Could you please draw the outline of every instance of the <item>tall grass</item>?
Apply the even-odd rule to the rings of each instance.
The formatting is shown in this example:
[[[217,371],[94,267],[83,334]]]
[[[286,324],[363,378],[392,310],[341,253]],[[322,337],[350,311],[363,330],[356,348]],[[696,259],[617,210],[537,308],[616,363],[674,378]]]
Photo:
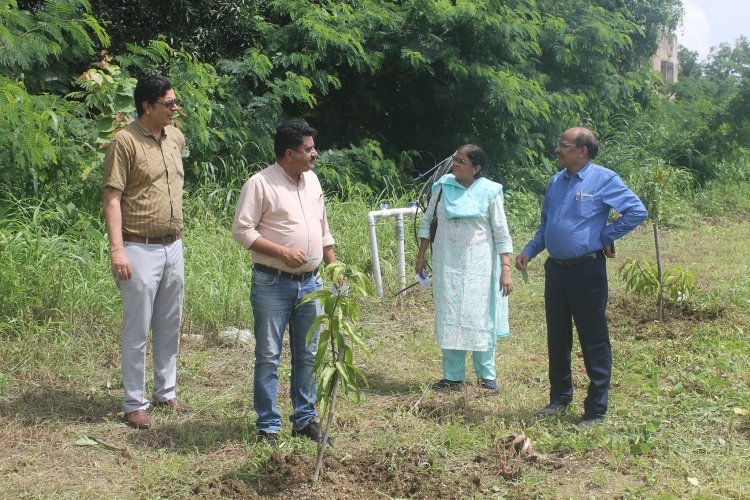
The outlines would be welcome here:
[[[249,252],[233,241],[230,233],[231,219],[216,216],[209,211],[187,222],[184,241],[185,249],[185,312],[183,320],[183,333],[202,334],[215,341],[219,341],[217,334],[223,329],[229,326],[248,328],[252,317],[249,302],[251,267]]]
[[[52,205],[24,200],[13,200],[3,207],[0,228],[0,322],[6,335],[11,332],[21,333],[14,327],[19,324],[56,322],[72,328],[83,322],[94,323],[111,317],[116,308],[114,283],[109,273],[107,245],[102,223],[95,217],[72,206]]]
[[[21,200],[7,196],[0,203],[0,333],[5,337],[23,335],[27,325],[55,324],[57,328],[71,333],[86,330],[119,330],[120,307],[119,294],[110,274],[107,238],[99,207],[87,212],[73,206]],[[253,317],[249,307],[250,254],[231,240],[230,229],[237,197],[244,178],[225,186],[205,186],[185,195],[186,301],[184,331],[192,333],[215,333],[228,326],[247,326]],[[415,198],[417,192],[408,191],[388,197],[354,197],[344,201],[328,199],[327,211],[339,259],[371,274],[372,268],[367,213],[385,202],[391,207],[404,207]],[[705,188],[667,200],[668,209],[690,215],[698,213],[715,217],[741,215],[750,209],[750,189],[747,183],[738,184],[711,182]],[[535,194],[514,190],[506,196],[506,209],[517,252],[538,224],[539,199]],[[395,291],[398,284],[398,269],[395,219],[378,218],[376,225],[381,270],[387,291]],[[415,235],[421,217],[405,216],[404,222],[407,280],[410,276],[417,245]]]
[[[106,232],[98,206],[89,213],[74,207],[7,198],[0,207],[0,328],[4,337],[23,336],[31,324],[44,325],[66,332],[101,331],[119,332],[120,310],[119,293],[111,276]],[[186,225],[184,234],[186,277],[185,317],[183,323],[183,333],[207,334],[211,337],[227,326],[249,327],[252,315],[248,301],[251,267],[250,254],[231,239],[230,230],[241,179],[232,185],[224,187],[206,186],[186,195],[185,203]],[[333,199],[328,203],[328,213],[339,259],[368,271],[372,269],[366,212],[377,208],[374,201],[359,199],[343,202]],[[395,228],[394,219],[378,219],[378,238],[383,274],[388,280],[397,275]],[[407,256],[407,269],[411,268],[416,250],[414,235],[414,218],[407,217],[405,221]],[[406,193],[401,198],[386,200],[392,207],[405,206],[412,196]]]

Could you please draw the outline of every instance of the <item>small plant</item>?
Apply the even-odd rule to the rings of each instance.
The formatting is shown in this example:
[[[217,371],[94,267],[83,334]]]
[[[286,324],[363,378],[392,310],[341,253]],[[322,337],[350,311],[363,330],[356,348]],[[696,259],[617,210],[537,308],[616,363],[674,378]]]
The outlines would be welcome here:
[[[655,298],[660,308],[659,313],[659,319],[664,320],[662,307],[664,300],[676,303],[687,299],[696,288],[696,280],[694,274],[677,266],[667,269],[660,275],[657,266],[650,261],[641,258],[627,260],[620,269],[620,276],[625,282],[628,290],[641,295],[651,296]]]
[[[324,267],[321,273],[327,282],[337,283],[337,287],[331,290],[325,289],[308,294],[301,303],[319,299],[323,311],[311,326],[307,335],[308,344],[318,327],[321,328],[318,344],[318,349],[313,371],[317,380],[317,402],[320,406],[322,415],[326,416],[322,437],[318,443],[318,455],[313,481],[318,482],[324,452],[327,445],[333,421],[337,394],[340,386],[345,397],[353,393],[355,400],[359,403],[360,395],[359,379],[367,386],[367,380],[364,374],[355,366],[352,345],[358,345],[368,357],[369,352],[364,343],[351,324],[359,318],[359,310],[352,296],[366,296],[374,293],[372,284],[363,273],[340,262],[335,262]]]
[[[628,284],[628,288],[637,292],[656,296],[659,321],[664,320],[664,299],[668,298],[674,302],[685,299],[695,286],[695,279],[692,273],[683,270],[676,266],[664,271],[662,264],[659,227],[664,217],[664,211],[667,201],[688,192],[692,177],[688,172],[671,167],[660,160],[655,160],[645,168],[640,170],[635,177],[636,185],[640,186],[640,195],[649,213],[649,217],[652,222],[656,255],[656,266],[642,259],[626,262],[621,269],[621,275]]]

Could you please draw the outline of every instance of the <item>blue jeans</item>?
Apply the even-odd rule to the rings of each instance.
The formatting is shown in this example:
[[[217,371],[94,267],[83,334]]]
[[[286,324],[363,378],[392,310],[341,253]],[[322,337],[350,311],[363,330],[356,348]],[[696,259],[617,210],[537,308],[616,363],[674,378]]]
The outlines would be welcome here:
[[[311,375],[317,351],[319,330],[314,334],[309,344],[305,343],[308,329],[320,313],[319,301],[313,301],[298,307],[299,302],[309,293],[323,289],[317,277],[298,282],[254,269],[252,274],[251,303],[253,309],[255,341],[254,408],[258,416],[256,423],[256,430],[277,433],[281,427],[281,415],[277,407],[278,379],[278,370],[284,332],[288,325],[291,356],[291,401],[294,413],[289,417],[294,429],[299,430],[309,424],[317,415],[314,405],[316,398],[315,377]]]

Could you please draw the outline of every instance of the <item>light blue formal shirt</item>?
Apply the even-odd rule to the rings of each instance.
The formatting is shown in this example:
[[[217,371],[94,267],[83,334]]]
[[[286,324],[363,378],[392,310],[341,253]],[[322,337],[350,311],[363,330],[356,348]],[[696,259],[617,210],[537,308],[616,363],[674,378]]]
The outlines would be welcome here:
[[[546,248],[550,256],[559,259],[570,259],[583,256],[601,250],[606,246],[631,231],[647,219],[647,211],[640,199],[628,188],[616,173],[602,166],[589,162],[584,168],[572,176],[564,169],[553,177],[548,185],[541,210],[541,222],[533,238],[522,251],[531,259]],[[610,210],[614,210],[621,215],[618,219],[608,225]]]

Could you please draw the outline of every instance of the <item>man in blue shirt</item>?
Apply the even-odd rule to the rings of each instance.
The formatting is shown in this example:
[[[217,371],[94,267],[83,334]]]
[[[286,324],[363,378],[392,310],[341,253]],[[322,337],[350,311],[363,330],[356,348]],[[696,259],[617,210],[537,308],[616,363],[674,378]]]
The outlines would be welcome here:
[[[612,358],[606,314],[608,291],[605,257],[615,257],[614,241],[631,231],[647,218],[647,212],[642,202],[623,182],[616,173],[592,162],[598,151],[598,141],[589,129],[579,127],[566,130],[560,137],[555,151],[559,165],[565,168],[553,177],[548,185],[541,211],[541,222],[533,238],[515,259],[516,269],[525,271],[529,261],[546,248],[549,256],[545,263],[545,294],[550,390],[550,404],[535,413],[538,418],[561,414],[572,400],[573,390],[571,370],[572,327],[575,320],[587,374],[590,381],[584,405],[584,414],[576,426],[580,430],[590,428],[604,421],[608,406],[608,390],[610,385]],[[614,222],[608,223],[611,209],[621,214]]]

